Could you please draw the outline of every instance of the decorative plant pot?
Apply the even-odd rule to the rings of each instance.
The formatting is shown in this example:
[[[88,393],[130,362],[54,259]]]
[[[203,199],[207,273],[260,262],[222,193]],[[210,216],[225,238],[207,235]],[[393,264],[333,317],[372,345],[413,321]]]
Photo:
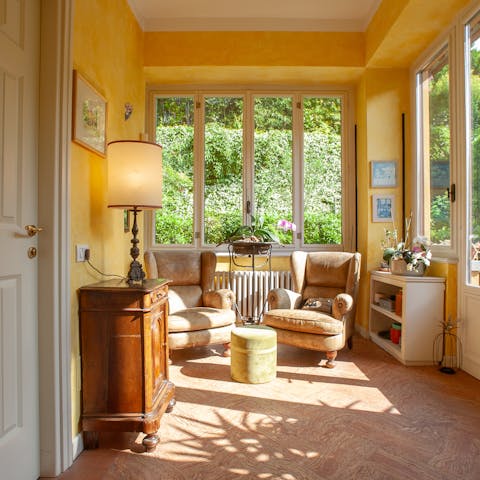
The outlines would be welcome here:
[[[402,259],[390,259],[390,269],[391,273],[396,275],[411,276],[423,276],[425,272],[425,264],[422,262],[418,263],[414,269],[410,264],[410,266]]]
[[[234,254],[241,255],[264,255],[268,254],[272,247],[272,243],[268,242],[257,242],[245,240],[238,240],[231,243],[231,248]]]

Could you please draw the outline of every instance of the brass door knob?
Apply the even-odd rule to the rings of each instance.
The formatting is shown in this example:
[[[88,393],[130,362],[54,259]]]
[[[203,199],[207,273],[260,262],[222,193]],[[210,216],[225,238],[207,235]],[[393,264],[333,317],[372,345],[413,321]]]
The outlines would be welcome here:
[[[43,231],[43,229],[42,227],[38,227],[34,225],[26,225],[25,228],[29,237],[31,237],[42,231]]]

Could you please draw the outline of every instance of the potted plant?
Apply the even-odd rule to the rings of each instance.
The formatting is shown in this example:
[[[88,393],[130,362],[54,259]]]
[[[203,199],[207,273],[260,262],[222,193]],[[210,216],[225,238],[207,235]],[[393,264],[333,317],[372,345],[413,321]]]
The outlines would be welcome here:
[[[385,230],[385,238],[382,242],[383,252],[383,260],[388,263],[392,274],[415,276],[420,276],[424,275],[426,269],[430,264],[431,254],[430,245],[426,237],[416,237],[409,243],[410,230],[412,218],[412,213],[406,221],[406,232],[405,241],[397,243],[397,232],[395,228],[391,231]]]
[[[268,253],[273,243],[280,243],[280,239],[275,229],[281,228],[285,231],[289,230],[296,231],[296,225],[286,220],[280,220],[277,224],[276,228],[265,224],[265,220],[263,216],[256,217],[251,214],[251,221],[249,225],[241,225],[232,232],[223,243],[229,243],[234,253],[244,255],[255,255]]]

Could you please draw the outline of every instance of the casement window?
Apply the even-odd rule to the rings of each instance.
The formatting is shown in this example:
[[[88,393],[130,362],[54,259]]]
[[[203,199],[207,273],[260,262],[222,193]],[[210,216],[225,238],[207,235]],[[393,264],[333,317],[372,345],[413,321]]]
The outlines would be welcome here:
[[[452,246],[452,203],[455,199],[455,185],[452,178],[451,105],[450,72],[451,74],[449,48],[448,44],[437,50],[417,73],[417,155],[418,167],[417,171],[419,177],[417,197],[418,211],[418,220],[417,230],[431,241],[433,250],[437,255],[443,251],[448,252]]]
[[[152,246],[205,248],[219,245],[240,225],[262,220],[266,226],[275,226],[280,219],[295,223],[298,230],[278,233],[287,250],[306,247],[341,250],[355,249],[355,170],[352,141],[353,123],[349,115],[350,93],[346,92],[295,93],[289,92],[184,92],[176,93],[152,91],[150,95],[154,141],[163,146],[163,208],[155,213]]]
[[[465,31],[466,41],[465,77],[466,81],[466,133],[467,141],[465,175],[466,197],[465,208],[467,244],[466,253],[466,283],[471,286],[480,287],[480,13],[477,13],[466,25]]]

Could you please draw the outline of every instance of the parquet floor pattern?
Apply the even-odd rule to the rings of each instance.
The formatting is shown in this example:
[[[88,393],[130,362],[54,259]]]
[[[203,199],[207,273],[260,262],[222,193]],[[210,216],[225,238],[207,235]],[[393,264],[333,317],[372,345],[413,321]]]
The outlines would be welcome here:
[[[277,378],[270,383],[258,385],[236,383],[230,379],[229,359],[221,357],[216,347],[175,351],[169,375],[176,386],[177,404],[172,413],[164,415],[160,432],[161,441],[153,453],[142,453],[142,434],[101,434],[99,450],[84,451],[69,470],[57,478],[64,480],[89,479],[144,480],[205,480],[253,479],[312,480],[458,480],[480,480],[480,382],[462,371],[452,375],[441,374],[434,366],[420,367],[404,367],[368,340],[356,337],[352,351],[344,350],[337,357],[337,367],[333,370],[317,367],[322,353],[279,345]]]

